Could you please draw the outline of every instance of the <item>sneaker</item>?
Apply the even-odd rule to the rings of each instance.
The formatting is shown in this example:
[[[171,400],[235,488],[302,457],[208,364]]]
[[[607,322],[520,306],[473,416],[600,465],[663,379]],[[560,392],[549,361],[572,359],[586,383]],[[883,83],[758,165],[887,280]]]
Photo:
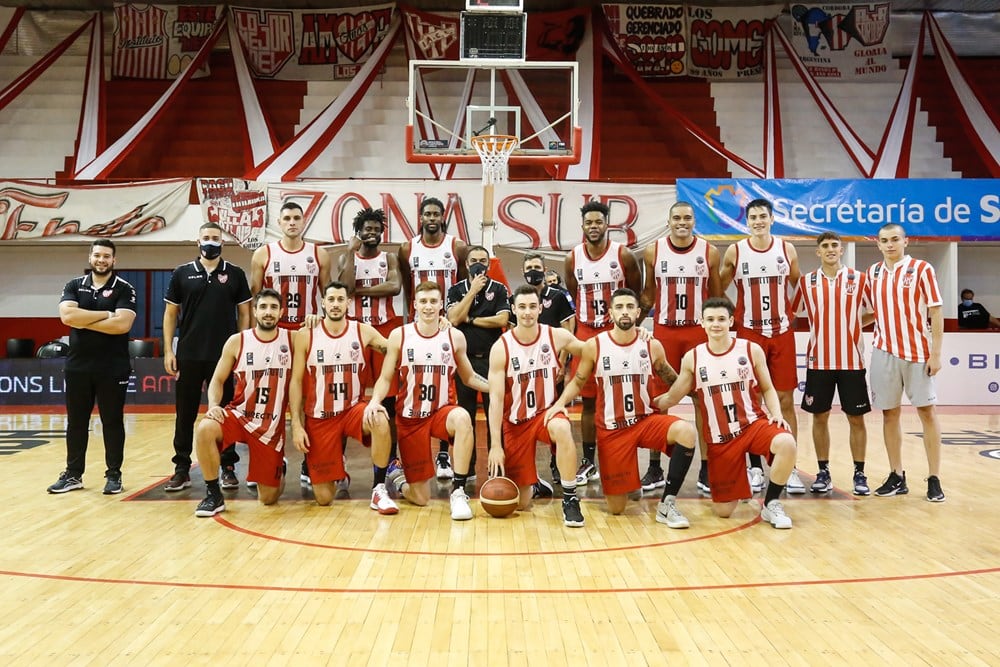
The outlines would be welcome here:
[[[584,518],[580,506],[579,498],[575,496],[568,498],[564,498],[562,503],[564,520],[564,525],[568,527],[584,527]]]
[[[595,480],[599,478],[599,472],[596,466],[587,459],[583,459],[580,466],[577,471],[576,476],[576,486],[582,486],[587,485],[591,480]]]
[[[74,490],[83,488],[82,478],[69,475],[67,472],[62,472],[59,477],[58,480],[47,488],[48,493],[56,494],[65,493]]]
[[[189,473],[185,471],[176,471],[171,477],[164,486],[164,491],[171,492],[180,491],[191,486],[191,482]]]
[[[452,520],[459,521],[469,520],[473,518],[473,512],[469,502],[469,498],[464,489],[458,488],[452,491],[450,498],[451,516]]]
[[[554,490],[551,484],[543,479],[539,478],[537,482],[533,486],[532,498],[551,498],[554,494]]]
[[[448,453],[444,452],[439,452],[436,461],[436,476],[438,480],[451,479],[454,477],[454,473]]]
[[[892,470],[884,483],[875,492],[875,496],[884,497],[899,495],[904,495],[908,493],[908,489],[906,485],[905,474],[905,470],[902,476],[898,475]]]
[[[211,495],[207,495],[199,504],[196,509],[195,514],[198,517],[211,517],[226,510],[224,499],[221,495],[215,498]]]
[[[930,476],[927,480],[928,487],[927,494],[927,500],[931,502],[945,502],[945,496],[941,487],[939,478],[936,476]]]
[[[224,466],[222,470],[220,478],[220,487],[227,490],[239,488],[239,481],[237,477],[233,466]]]
[[[311,481],[306,460],[303,460],[300,470],[300,484],[308,486],[311,486]]]
[[[690,524],[687,518],[676,508],[676,496],[668,496],[657,504],[656,521],[665,524],[670,528],[679,529],[689,528]]]
[[[256,481],[252,481],[248,479],[247,478],[246,483],[247,488],[252,490],[257,488],[258,487],[258,483]]]
[[[117,476],[108,476],[106,479],[106,483],[103,490],[103,495],[113,495],[122,493],[124,491],[121,474]]]
[[[760,515],[762,520],[769,522],[774,528],[781,529],[790,529],[792,526],[792,521],[785,512],[782,504],[779,500],[774,499],[761,509]]]
[[[798,475],[797,469],[793,468],[786,482],[785,488],[787,493],[793,495],[805,494],[806,492],[805,486]]]
[[[853,484],[854,488],[853,493],[858,496],[868,496],[871,492],[868,484],[866,475],[860,471],[855,471],[853,479]]]
[[[398,458],[395,458],[390,461],[386,474],[387,483],[398,495],[402,495],[402,488],[406,481],[404,471]]]
[[[708,477],[708,472],[707,468],[703,466],[699,471],[699,474],[697,484],[697,488],[700,494],[704,496],[711,496],[711,490]]]
[[[350,498],[349,487],[350,487],[351,477],[348,473],[346,477],[335,481],[335,499],[341,500]]]
[[[762,469],[757,467],[748,468],[748,479],[752,493],[758,493],[762,491],[765,483]]]
[[[561,476],[558,467],[555,465],[550,465],[551,476],[553,485],[561,485]]]
[[[815,480],[810,487],[810,491],[815,494],[820,494],[830,492],[832,489],[832,482],[830,473],[828,469],[822,469],[818,471]]]
[[[643,491],[642,487],[639,488],[632,491],[627,494],[627,498],[632,501],[641,501],[643,497]]]
[[[641,487],[643,491],[651,491],[665,486],[665,481],[662,467],[658,466],[650,466],[644,475],[641,480]]]
[[[394,515],[398,513],[398,507],[390,497],[385,484],[378,484],[373,488],[370,506],[371,510],[375,510],[382,515]]]

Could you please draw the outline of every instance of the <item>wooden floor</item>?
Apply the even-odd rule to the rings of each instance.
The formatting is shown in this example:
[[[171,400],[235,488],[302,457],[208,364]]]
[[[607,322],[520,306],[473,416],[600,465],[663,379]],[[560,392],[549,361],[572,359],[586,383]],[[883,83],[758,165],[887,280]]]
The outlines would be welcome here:
[[[672,530],[654,521],[655,498],[632,503],[623,517],[609,517],[595,488],[587,488],[585,529],[563,528],[558,500],[540,501],[532,511],[506,520],[489,519],[474,502],[477,517],[469,522],[451,522],[443,485],[438,499],[422,510],[402,502],[399,515],[382,518],[367,507],[371,471],[358,444],[351,444],[352,499],[318,508],[293,476],[279,506],[259,507],[245,488],[232,495],[226,512],[211,520],[192,516],[203,486],[168,496],[159,488],[171,472],[172,415],[130,415],[123,496],[102,496],[103,449],[96,421],[84,489],[55,497],[44,492],[64,466],[63,416],[0,414],[0,453],[6,480],[0,556],[0,665],[246,665],[600,665],[1000,665],[1000,415],[972,411],[942,415],[945,437],[942,479],[948,502],[937,505],[924,501],[926,466],[914,413],[905,416],[909,497],[851,497],[845,421],[836,415],[832,469],[839,491],[828,497],[798,497],[785,502],[795,528],[782,532],[760,523],[752,505],[742,505],[732,520],[715,519],[695,491],[696,462],[678,503],[692,523],[690,530]],[[880,418],[870,419],[869,472],[873,489],[887,473]],[[807,416],[803,416],[799,462],[807,486],[816,470]]]

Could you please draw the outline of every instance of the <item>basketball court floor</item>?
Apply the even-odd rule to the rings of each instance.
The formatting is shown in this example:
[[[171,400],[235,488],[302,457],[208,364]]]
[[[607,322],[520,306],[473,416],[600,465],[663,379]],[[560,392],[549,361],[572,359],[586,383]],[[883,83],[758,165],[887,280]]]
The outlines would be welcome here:
[[[506,519],[489,519],[474,500],[474,520],[451,522],[444,483],[428,508],[417,508],[401,501],[399,515],[382,517],[368,508],[371,466],[360,444],[348,444],[351,497],[320,508],[297,480],[300,454],[290,451],[289,483],[278,506],[260,507],[245,486],[227,496],[227,512],[206,520],[192,514],[205,489],[196,469],[192,489],[169,495],[161,487],[171,473],[172,414],[129,414],[123,496],[103,496],[101,426],[95,417],[84,489],[55,497],[44,492],[64,466],[63,414],[0,414],[0,451],[6,481],[0,553],[0,660],[4,665],[213,664],[323,665],[744,665],[1000,665],[1000,417],[994,409],[942,409],[944,440],[942,481],[948,502],[935,504],[924,501],[926,467],[916,414],[906,413],[904,455],[911,494],[895,498],[855,497],[850,494],[851,467],[843,416],[834,416],[832,464],[835,493],[794,497],[785,502],[795,528],[781,532],[758,520],[756,505],[743,504],[731,520],[715,518],[695,488],[698,464],[693,466],[678,503],[692,527],[675,531],[653,520],[658,494],[630,504],[624,516],[608,515],[595,482],[583,490],[586,528],[564,528],[558,499],[538,501],[532,510]],[[879,417],[869,419],[868,475],[873,489],[888,473]],[[800,415],[799,463],[807,487],[816,471],[808,415]],[[548,452],[539,447],[539,470],[548,478]],[[485,479],[485,450],[480,450],[479,484]]]

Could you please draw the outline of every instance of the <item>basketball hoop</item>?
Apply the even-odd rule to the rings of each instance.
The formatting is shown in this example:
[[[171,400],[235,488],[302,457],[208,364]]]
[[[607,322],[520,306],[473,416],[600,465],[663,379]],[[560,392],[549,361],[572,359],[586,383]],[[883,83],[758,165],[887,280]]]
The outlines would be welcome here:
[[[492,185],[496,183],[505,183],[508,179],[508,160],[512,153],[520,145],[517,136],[486,134],[472,137],[471,142],[478,154],[482,163],[483,173],[482,179],[483,185]]]

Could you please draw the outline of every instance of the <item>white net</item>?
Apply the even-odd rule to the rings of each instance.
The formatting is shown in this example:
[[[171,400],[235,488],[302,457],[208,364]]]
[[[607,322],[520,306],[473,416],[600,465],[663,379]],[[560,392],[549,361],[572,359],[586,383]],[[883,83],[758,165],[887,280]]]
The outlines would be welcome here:
[[[517,137],[506,135],[480,135],[472,137],[471,141],[481,160],[483,171],[482,181],[483,185],[491,185],[497,183],[505,183],[508,179],[508,159],[519,143]]]

